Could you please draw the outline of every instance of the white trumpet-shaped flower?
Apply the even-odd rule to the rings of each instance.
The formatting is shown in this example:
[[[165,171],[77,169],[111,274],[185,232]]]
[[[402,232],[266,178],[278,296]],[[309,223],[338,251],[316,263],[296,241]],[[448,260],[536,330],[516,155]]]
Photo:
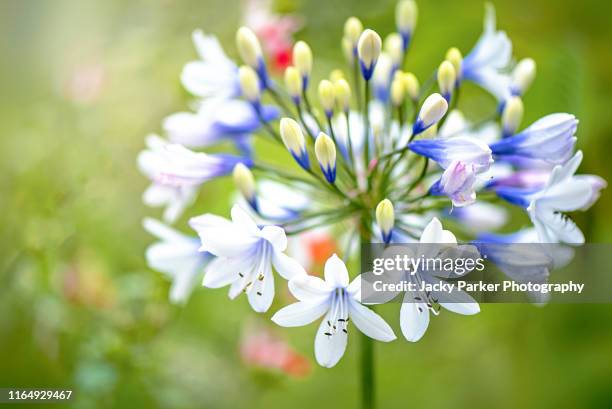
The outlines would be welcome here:
[[[172,303],[182,304],[186,302],[193,290],[201,281],[204,271],[204,266],[212,259],[212,255],[199,251],[200,243],[197,237],[191,237],[177,231],[154,219],[146,218],[143,223],[144,228],[151,234],[157,237],[159,241],[149,246],[146,251],[147,264],[153,269],[161,272],[168,276],[172,281],[169,298]]]
[[[287,239],[284,231],[281,227],[268,225],[260,228],[250,216],[239,205],[234,205],[231,211],[232,221],[208,214],[190,219],[190,224],[200,237],[202,244],[200,249],[218,257],[207,266],[203,283],[204,287],[215,288],[230,286],[229,296],[232,300],[244,291],[247,295],[250,305],[257,312],[264,312],[268,310],[274,298],[274,279],[272,268],[287,280],[299,275],[306,275],[305,270],[293,259],[284,253],[287,247]]]
[[[360,331],[371,338],[388,343],[396,338],[394,332],[386,322],[377,314],[360,303],[358,299],[360,281],[358,277],[349,284],[349,276],[346,266],[335,254],[327,260],[324,270],[325,280],[309,275],[298,275],[289,281],[289,290],[299,301],[278,311],[272,318],[274,322],[283,327],[294,327],[307,325],[325,315],[319,326],[315,339],[315,356],[318,363],[325,367],[332,367],[336,365],[343,355],[347,346],[349,322],[353,323]]]
[[[429,292],[417,290],[405,292],[402,306],[400,312],[400,326],[403,334],[408,341],[415,342],[422,338],[428,327],[430,318],[430,312],[437,316],[441,306],[449,311],[465,315],[473,315],[480,311],[478,303],[466,293],[458,290],[451,292]],[[424,229],[420,238],[420,247],[414,256],[418,257],[423,253],[425,257],[436,256],[446,249],[456,250],[464,257],[478,257],[478,253],[475,247],[468,245],[458,246],[455,236],[449,230],[444,230],[439,220],[434,217]],[[403,279],[414,283],[418,289],[423,281],[432,284],[440,283],[438,276],[443,277],[448,276],[448,272],[422,271],[417,269],[413,272],[406,272]],[[467,272],[453,276],[461,276]]]

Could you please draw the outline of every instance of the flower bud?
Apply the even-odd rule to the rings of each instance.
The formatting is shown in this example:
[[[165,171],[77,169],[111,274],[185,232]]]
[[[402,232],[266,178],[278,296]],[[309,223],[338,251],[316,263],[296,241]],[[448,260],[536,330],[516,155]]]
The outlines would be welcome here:
[[[524,94],[533,82],[536,72],[536,64],[534,60],[530,58],[526,58],[519,61],[519,62],[514,69],[511,76],[511,90],[514,95],[524,95]]]
[[[312,70],[313,60],[312,52],[308,44],[303,41],[299,41],[294,45],[293,52],[293,62],[295,66],[298,70],[302,78],[302,85],[303,89],[306,89],[310,75]]]
[[[335,98],[334,93],[334,87],[331,81],[327,80],[322,80],[319,84],[318,88],[318,92],[320,103],[324,110],[327,117],[331,117],[332,116]]]
[[[297,105],[300,101],[302,88],[302,80],[299,71],[294,66],[290,66],[285,69],[284,78],[286,89],[293,100]]]
[[[440,91],[447,102],[449,102],[455,85],[456,78],[456,74],[455,70],[453,66],[449,61],[442,62],[437,71],[437,76],[438,84]]]
[[[297,122],[290,118],[282,118],[280,122],[280,131],[282,140],[284,144],[301,167],[308,170],[310,167],[308,155],[302,130]]]
[[[447,101],[439,93],[434,93],[427,97],[420,109],[417,119],[413,127],[413,135],[416,135],[424,131],[440,120],[446,114],[448,107]]]
[[[341,110],[347,112],[350,108],[351,91],[349,83],[344,79],[340,79],[334,82],[334,92],[336,100]]]
[[[328,182],[332,184],[335,182],[336,174],[336,148],[334,142],[327,134],[320,132],[315,142],[315,153],[321,169]]]
[[[447,52],[445,58],[448,61],[453,65],[457,79],[460,79],[462,70],[462,66],[463,58],[461,53],[458,48],[452,46]]]
[[[361,22],[358,18],[354,17],[349,17],[346,21],[344,25],[344,36],[350,43],[353,49],[355,49],[357,45],[360,36],[363,31],[363,26]]]
[[[403,57],[402,39],[400,35],[396,33],[392,33],[385,38],[384,47],[386,52],[388,53],[395,68],[400,67],[402,63]]]
[[[403,75],[403,80],[407,95],[409,96],[409,98],[415,102],[418,101],[420,89],[419,83],[417,77],[412,73],[408,72]]]
[[[256,208],[256,195],[254,178],[252,173],[243,163],[238,163],[233,170],[233,176],[234,182],[240,192],[243,196],[249,203],[252,207]]]
[[[377,205],[375,213],[376,213],[376,220],[379,227],[382,233],[383,241],[387,244],[390,242],[392,234],[392,230],[394,226],[394,210],[392,202],[388,199],[384,199]]]
[[[260,68],[263,57],[262,56],[262,52],[260,44],[254,32],[248,28],[243,26],[237,31],[236,38],[237,49],[244,63],[257,70]]]
[[[356,48],[347,37],[343,37],[341,45],[342,45],[342,50],[345,58],[349,64],[353,64],[355,56],[356,56],[357,52],[356,53]]]
[[[366,29],[360,36],[357,47],[361,70],[365,80],[368,81],[371,77],[380,54],[382,45],[382,41],[379,35],[374,31],[370,29]]]
[[[241,66],[239,69],[239,82],[242,94],[249,101],[254,104],[259,103],[260,97],[261,96],[260,85],[259,79],[254,69],[249,66]]]
[[[345,77],[343,71],[339,69],[334,69],[330,74],[330,80],[334,83],[341,79],[344,79]]]
[[[391,91],[390,89],[391,97],[391,101],[393,105],[397,107],[401,106],[405,98],[406,93],[406,89],[404,84],[403,75],[401,72],[396,72],[393,80],[391,84]]]
[[[403,42],[403,50],[406,51],[408,47],[412,34],[416,25],[418,10],[415,0],[401,0],[397,3],[396,10],[396,26],[398,31],[401,35]]]
[[[522,120],[523,115],[524,111],[524,107],[521,98],[517,96],[510,98],[506,103],[502,115],[502,131],[503,137],[507,137],[515,134]]]

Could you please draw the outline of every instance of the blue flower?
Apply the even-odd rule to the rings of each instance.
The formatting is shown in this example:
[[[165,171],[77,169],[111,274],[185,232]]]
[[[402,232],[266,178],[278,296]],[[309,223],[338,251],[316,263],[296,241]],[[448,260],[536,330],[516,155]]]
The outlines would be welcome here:
[[[441,167],[445,169],[449,167],[453,161],[460,161],[466,164],[473,164],[475,173],[481,173],[487,170],[492,162],[491,149],[483,142],[475,138],[464,136],[459,136],[446,139],[419,140],[412,142],[408,145],[410,150],[420,155],[425,156],[437,162]]]
[[[512,157],[523,157],[535,159],[540,159],[553,164],[561,164],[567,161],[571,157],[576,141],[575,132],[577,128],[578,121],[573,115],[565,113],[558,113],[548,115],[540,119],[524,130],[515,135],[501,140],[490,145],[491,150],[497,158]]]

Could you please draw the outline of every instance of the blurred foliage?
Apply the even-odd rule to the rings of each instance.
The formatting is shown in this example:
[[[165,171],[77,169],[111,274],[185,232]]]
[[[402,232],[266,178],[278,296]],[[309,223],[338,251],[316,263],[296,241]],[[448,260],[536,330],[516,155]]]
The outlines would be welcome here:
[[[196,57],[189,36],[196,27],[218,34],[234,56],[233,33],[241,19],[238,1],[3,0],[0,7],[0,51],[4,61],[0,68],[0,207],[0,280],[0,384],[7,387],[62,387],[76,390],[72,407],[156,407],[195,408],[357,406],[357,337],[351,337],[347,354],[335,369],[315,368],[304,380],[245,368],[238,351],[246,318],[263,322],[270,314],[255,318],[243,298],[230,303],[224,290],[198,290],[184,309],[167,303],[168,282],[145,266],[143,252],[150,239],[141,228],[142,217],[160,212],[142,207],[140,196],[148,182],[136,170],[135,159],[147,133],[158,132],[163,116],[185,108],[190,99],[177,80],[183,64]],[[413,345],[400,340],[376,347],[379,402],[386,408],[414,407],[539,408],[609,407],[612,400],[612,307],[601,305],[552,305],[542,308],[526,305],[484,305],[478,317],[443,314],[435,319],[423,340]],[[499,27],[508,30],[517,57],[532,56],[538,63],[538,77],[525,99],[526,123],[553,111],[571,111],[580,118],[579,146],[586,154],[582,170],[612,180],[612,115],[608,112],[612,86],[610,5],[596,0],[496,0]],[[392,30],[394,1],[290,1],[282,0],[277,8],[302,14],[308,23],[298,36],[310,42],[315,51],[317,75],[326,75],[342,60],[339,43],[344,18],[355,14],[385,35]],[[409,66],[423,80],[435,68],[449,46],[456,45],[466,53],[480,34],[483,9],[482,1],[420,1],[420,17]],[[590,241],[609,242],[612,238],[611,197],[606,191],[590,213],[575,215]],[[228,183],[216,181],[205,186],[193,214],[208,210],[227,215]],[[277,331],[297,350],[311,358],[315,326]],[[484,113],[492,101],[475,89],[470,89],[473,104],[461,108],[476,115]],[[379,309],[399,334],[397,305],[386,305]],[[271,312],[290,300],[286,293],[276,300]],[[527,223],[523,215],[514,226]]]

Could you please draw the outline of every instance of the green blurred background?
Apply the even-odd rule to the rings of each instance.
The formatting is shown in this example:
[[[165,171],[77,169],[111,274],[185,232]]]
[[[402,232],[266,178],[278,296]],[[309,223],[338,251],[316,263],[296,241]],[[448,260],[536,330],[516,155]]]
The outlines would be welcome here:
[[[247,323],[267,326],[266,317],[256,317],[243,298],[230,303],[224,290],[197,290],[183,309],[167,303],[168,281],[146,268],[143,252],[152,239],[141,229],[142,218],[160,213],[141,205],[141,195],[148,182],[136,169],[136,156],[149,132],[159,132],[162,118],[185,108],[191,99],[178,80],[183,63],[196,58],[189,35],[195,27],[218,34],[234,57],[233,33],[241,20],[241,4],[233,0],[156,1],[78,0],[1,0],[0,5],[0,279],[0,387],[61,387],[76,390],[72,408],[142,407],[209,408],[357,407],[358,403],[358,341],[354,336],[342,361],[333,370],[316,367],[312,354],[315,326],[275,332],[309,360],[312,371],[302,379],[245,366],[238,350]],[[401,340],[376,346],[378,400],[384,408],[426,407],[537,408],[612,407],[612,306],[600,305],[483,305],[480,315],[467,317],[446,313],[433,320],[425,337],[415,345]],[[611,5],[596,0],[496,0],[498,25],[510,34],[516,57],[532,56],[538,64],[537,79],[525,98],[526,124],[550,112],[569,111],[580,117],[578,146],[586,152],[582,173],[596,173],[612,181],[612,116],[609,112],[612,92]],[[302,14],[307,24],[297,36],[313,45],[319,79],[342,61],[339,44],[344,19],[353,14],[384,35],[392,30],[394,1],[309,1],[276,3],[278,9]],[[420,1],[420,19],[410,57],[410,67],[423,81],[437,65],[448,47],[455,45],[466,53],[481,33],[483,1]],[[611,198],[605,190],[598,204],[588,213],[575,216],[591,242],[612,242]],[[191,215],[212,211],[227,215],[230,186],[223,181],[206,184]],[[380,309],[398,332],[396,304]],[[280,296],[270,311],[288,302]]]

